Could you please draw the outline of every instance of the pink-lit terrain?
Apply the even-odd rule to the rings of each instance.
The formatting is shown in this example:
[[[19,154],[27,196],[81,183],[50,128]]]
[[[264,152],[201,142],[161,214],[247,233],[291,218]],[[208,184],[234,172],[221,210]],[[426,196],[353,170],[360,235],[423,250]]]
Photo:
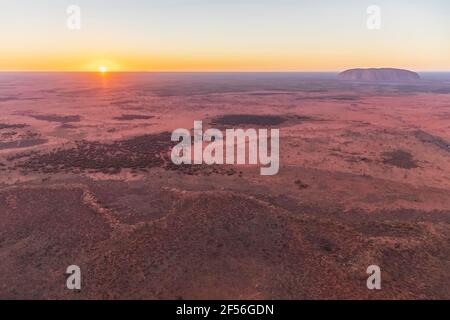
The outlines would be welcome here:
[[[58,299],[326,299],[330,298],[357,299],[450,299],[450,81],[436,79],[404,84],[359,83],[335,80],[335,75],[293,74],[61,74],[4,74],[0,78],[0,298]],[[280,128],[280,173],[275,176],[260,176],[258,166],[174,166],[170,161],[170,133],[177,128],[192,128],[194,120],[203,120],[205,127],[217,127],[227,114],[236,124],[221,124],[219,128]],[[74,263],[82,269],[82,290],[76,293],[65,288],[65,269]],[[382,269],[382,291],[369,291],[366,286],[366,267],[376,264]]]

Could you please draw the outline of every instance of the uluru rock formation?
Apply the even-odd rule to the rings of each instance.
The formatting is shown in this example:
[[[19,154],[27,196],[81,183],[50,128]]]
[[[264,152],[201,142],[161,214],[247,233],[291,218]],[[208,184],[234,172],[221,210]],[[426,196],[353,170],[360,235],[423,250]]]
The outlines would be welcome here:
[[[416,73],[408,70],[391,68],[371,68],[367,69],[352,69],[344,71],[339,74],[339,78],[343,80],[360,81],[392,82],[403,82],[408,81],[408,82],[420,80],[420,76]]]

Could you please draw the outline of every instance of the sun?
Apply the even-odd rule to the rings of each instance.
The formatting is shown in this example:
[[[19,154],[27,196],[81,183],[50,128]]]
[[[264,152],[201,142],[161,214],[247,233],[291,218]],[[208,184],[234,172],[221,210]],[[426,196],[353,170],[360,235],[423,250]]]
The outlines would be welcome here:
[[[99,72],[103,74],[107,72],[108,70],[109,69],[105,66],[100,66],[99,68]]]

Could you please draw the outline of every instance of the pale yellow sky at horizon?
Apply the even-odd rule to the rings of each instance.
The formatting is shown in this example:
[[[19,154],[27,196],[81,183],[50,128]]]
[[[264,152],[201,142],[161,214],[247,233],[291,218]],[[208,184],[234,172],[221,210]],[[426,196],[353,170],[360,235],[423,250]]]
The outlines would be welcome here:
[[[0,71],[96,71],[103,65],[110,71],[337,71],[359,67],[390,67],[403,68],[419,71],[450,71],[450,23],[446,16],[450,6],[450,2],[439,0],[422,1],[390,0],[377,0],[381,9],[381,30],[369,30],[366,25],[368,15],[366,11],[372,1],[358,0],[345,0],[339,3],[326,0],[319,3],[306,0],[265,0],[257,1],[249,0],[221,2],[217,0],[179,0],[142,2],[135,0],[117,2],[77,0],[81,11],[81,30],[69,30],[66,25],[68,15],[66,11],[69,1],[60,1],[57,5],[49,0],[15,0],[5,4],[0,14],[0,39],[2,46],[0,53]]]

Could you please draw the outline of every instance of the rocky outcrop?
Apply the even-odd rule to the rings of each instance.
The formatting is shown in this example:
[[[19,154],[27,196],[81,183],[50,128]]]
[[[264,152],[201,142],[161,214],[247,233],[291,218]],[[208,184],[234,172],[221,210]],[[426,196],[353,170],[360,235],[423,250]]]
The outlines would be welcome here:
[[[420,80],[420,76],[416,73],[411,71],[402,69],[386,68],[371,68],[367,69],[353,69],[347,70],[339,74],[339,78],[343,80],[358,81],[388,82],[409,82],[416,81]]]

